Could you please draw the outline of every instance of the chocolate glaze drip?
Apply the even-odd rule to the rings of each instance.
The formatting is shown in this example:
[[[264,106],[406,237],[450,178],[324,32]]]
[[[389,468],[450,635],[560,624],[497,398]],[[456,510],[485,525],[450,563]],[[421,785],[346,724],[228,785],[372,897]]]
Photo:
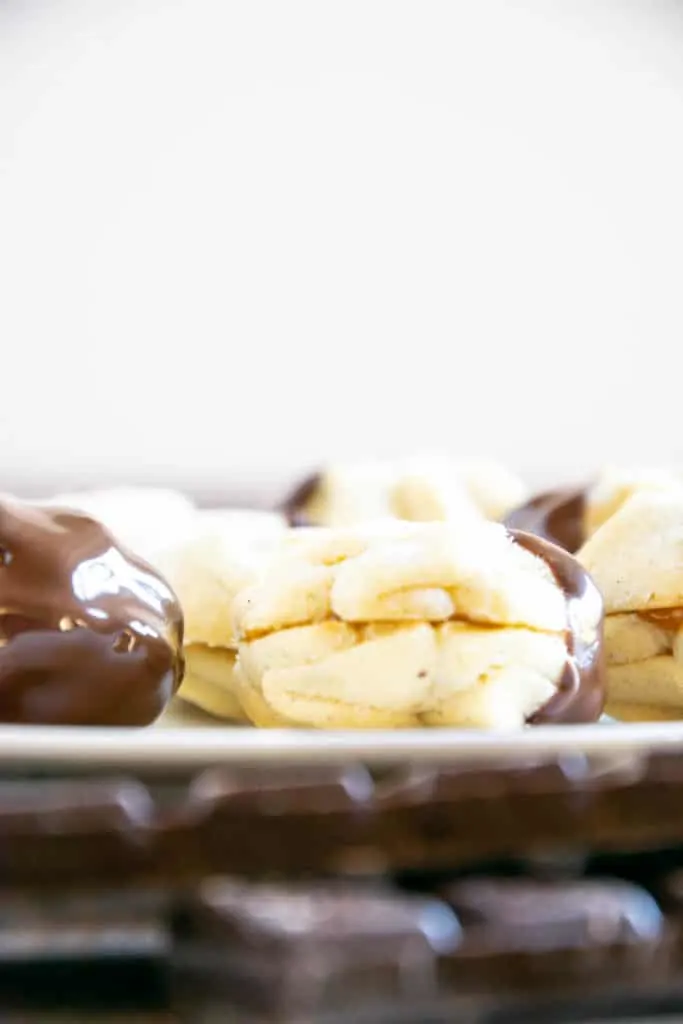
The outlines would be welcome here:
[[[591,578],[576,559],[557,546],[538,536],[512,529],[511,534],[517,543],[546,562],[565,596],[567,604],[567,662],[556,692],[550,700],[529,718],[529,724],[570,724],[596,721],[603,711],[605,696],[605,672],[603,646],[603,604],[601,595]],[[597,624],[592,639],[587,639],[582,625],[588,622]]]
[[[179,686],[183,671],[182,646],[183,624],[180,606],[170,588],[146,563],[121,547],[98,521],[81,512],[57,507],[35,506],[8,499],[0,501],[0,722],[40,724],[145,725],[155,720]]]
[[[574,554],[584,543],[584,519],[586,496],[585,488],[580,489],[559,489],[539,494],[528,502],[509,513],[503,523],[511,530],[521,530],[541,537]]]
[[[318,488],[322,473],[316,472],[305,478],[285,499],[278,509],[286,519],[291,527],[305,527],[314,525],[306,512],[306,507]]]

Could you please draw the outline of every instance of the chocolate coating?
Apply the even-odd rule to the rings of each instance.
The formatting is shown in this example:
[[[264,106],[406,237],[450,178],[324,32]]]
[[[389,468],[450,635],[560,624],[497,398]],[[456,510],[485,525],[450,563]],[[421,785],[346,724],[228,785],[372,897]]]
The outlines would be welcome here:
[[[235,1019],[291,1021],[348,1020],[396,1020],[396,1001],[413,997],[425,1001],[436,996],[438,957],[457,953],[462,931],[454,912],[442,901],[378,887],[340,883],[248,885],[218,879],[204,883],[188,905],[186,934],[179,939],[177,962],[189,989],[184,992],[187,1008],[200,1006],[208,998],[220,1003],[219,1020],[232,1008]],[[422,1020],[419,1003],[411,1020]]]
[[[517,543],[533,554],[543,559],[550,569],[567,602],[567,661],[555,695],[529,718],[529,724],[570,724],[596,721],[603,711],[605,699],[605,670],[603,644],[603,602],[599,591],[589,575],[575,558],[559,547],[540,537],[512,529],[511,534]],[[596,625],[592,638],[587,638],[586,623]]]
[[[480,943],[501,952],[527,949],[538,952],[553,948],[591,948],[619,943],[655,941],[663,931],[663,916],[652,896],[643,889],[618,879],[578,879],[552,883],[526,878],[493,878],[480,876],[459,881],[447,886],[443,895],[459,916],[465,931]]]
[[[0,721],[10,723],[132,726],[150,724],[160,713],[180,684],[183,670],[182,648],[183,622],[179,604],[167,584],[145,562],[124,549],[98,521],[79,511],[0,499]]]
[[[321,478],[321,472],[316,472],[305,478],[284,500],[278,509],[286,519],[289,525],[293,527],[307,527],[314,524],[306,512],[306,507],[318,488]]]
[[[508,514],[503,523],[511,530],[519,530],[536,535],[557,545],[572,553],[576,552],[582,545],[585,539],[584,518],[586,498],[585,488],[579,489],[559,489],[542,493]]]
[[[343,949],[350,956],[362,961],[373,955],[380,963],[387,955],[394,956],[411,945],[431,946],[448,953],[458,947],[461,936],[460,926],[452,911],[436,899],[405,894],[395,890],[357,887],[336,883],[301,884],[285,883],[248,885],[216,879],[206,882],[200,887],[196,904],[197,920],[212,936],[255,946],[269,942],[271,951],[275,945],[302,947],[305,956],[312,941],[320,951],[325,944],[337,953]]]

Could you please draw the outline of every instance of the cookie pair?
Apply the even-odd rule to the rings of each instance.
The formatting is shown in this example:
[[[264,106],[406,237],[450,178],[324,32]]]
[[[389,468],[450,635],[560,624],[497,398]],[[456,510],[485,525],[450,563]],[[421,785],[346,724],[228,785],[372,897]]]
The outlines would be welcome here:
[[[345,528],[284,529],[272,523],[252,530],[207,530],[205,526],[165,556],[161,565],[182,600],[185,613],[187,672],[181,695],[220,716],[266,726],[304,726],[322,728],[399,728],[425,726],[464,726],[508,729],[539,721],[594,721],[600,714],[604,697],[601,664],[602,600],[589,578],[572,557],[534,537],[510,534],[505,527],[467,516],[456,523],[408,523],[394,519]]]
[[[607,664],[608,711],[618,718],[630,720],[678,719],[683,717],[683,489],[678,485],[671,487],[647,488],[629,498],[588,540],[578,554],[578,558],[601,590],[605,604],[605,649]]]

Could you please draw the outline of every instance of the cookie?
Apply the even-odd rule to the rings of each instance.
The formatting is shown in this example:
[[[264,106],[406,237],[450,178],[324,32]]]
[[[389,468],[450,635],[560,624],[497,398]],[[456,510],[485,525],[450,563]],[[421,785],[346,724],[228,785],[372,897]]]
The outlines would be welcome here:
[[[605,651],[607,666],[608,710],[617,717],[648,720],[683,717],[683,489],[674,487],[663,490],[648,489],[631,497],[597,530],[580,551],[578,557],[602,592],[605,604]]]
[[[460,460],[435,456],[399,460],[333,465],[325,468],[305,481],[286,499],[283,508],[293,525],[317,525],[341,527],[391,517],[413,521],[444,521],[476,516],[497,520],[525,498],[525,487],[516,476],[497,464],[483,460]]]
[[[266,512],[233,510],[197,511],[190,525],[171,542],[156,552],[156,563],[179,597],[185,615],[185,641],[186,673],[179,695],[183,699],[220,718],[239,720],[243,718],[235,687],[236,640],[233,629],[232,600],[241,589],[255,580],[272,546],[284,536],[286,528],[282,517]]]
[[[183,700],[201,709],[216,718],[238,722],[246,720],[237,695],[237,684],[235,676],[236,653],[233,649],[194,644],[185,647],[185,674],[179,696]]]
[[[506,514],[504,521],[509,528],[523,530],[544,538],[574,554],[632,495],[647,492],[665,492],[683,489],[683,474],[672,469],[656,468],[649,469],[616,467],[607,467],[588,485],[558,488],[541,493]]]
[[[683,490],[683,474],[671,468],[642,468],[634,467],[628,468],[611,466],[605,468],[594,482],[587,488],[584,521],[586,538],[591,536],[634,495],[644,493],[666,493],[672,490]]]
[[[457,524],[414,524],[391,521],[347,529],[312,529],[296,534],[273,556],[258,582],[241,590],[232,603],[238,646],[237,675],[241,705],[255,725],[297,725],[324,728],[397,728],[423,725],[516,728],[531,720],[595,720],[602,707],[601,636],[602,603],[590,580],[571,557],[533,537],[509,534],[502,526],[474,518]]]

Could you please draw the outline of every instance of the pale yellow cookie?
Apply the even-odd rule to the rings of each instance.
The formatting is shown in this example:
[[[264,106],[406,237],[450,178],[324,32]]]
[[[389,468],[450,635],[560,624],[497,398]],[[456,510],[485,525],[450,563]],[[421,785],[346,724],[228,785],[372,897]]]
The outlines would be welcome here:
[[[683,606],[683,489],[664,492],[642,492],[630,498],[584,545],[577,557],[593,578],[603,595],[607,614]]]
[[[201,645],[192,645],[185,648],[186,672],[177,696],[218,718],[234,721],[247,721],[240,703],[235,675],[236,651],[223,648],[211,648]]]
[[[498,463],[483,459],[458,459],[441,456],[423,456],[405,460],[396,464],[393,495],[396,513],[399,517],[415,521],[441,521],[454,520],[465,514],[476,514],[491,520],[500,520],[512,509],[523,503],[528,496],[527,488],[520,478]]]
[[[484,460],[464,460],[435,456],[424,456],[415,458],[334,465],[324,468],[318,476],[315,487],[299,511],[311,524],[336,527],[342,527],[389,517],[421,522],[458,520],[464,517],[482,517],[501,520],[505,513],[525,500],[527,492],[519,478],[498,464]]]
[[[607,665],[608,711],[618,717],[650,719],[654,713],[683,717],[683,488],[646,489],[630,497],[587,541],[577,556],[601,590],[605,601],[605,649]],[[624,708],[635,709],[628,715],[624,715]]]
[[[284,521],[278,516],[265,512],[221,511],[198,512],[184,531],[157,553],[156,566],[165,576],[180,599],[185,619],[185,644],[201,644],[210,646],[234,648],[236,643],[232,626],[232,601],[238,592],[256,579],[261,568],[267,562],[271,548],[279,542],[286,532]]]
[[[458,524],[377,523],[343,530],[324,529],[301,531],[278,548],[258,581],[236,595],[232,604],[239,654],[237,675],[239,698],[245,713],[258,725],[302,725],[320,728],[391,728],[428,725],[517,728],[554,696],[567,663],[567,601],[545,561],[515,543],[501,526],[478,519]],[[602,608],[597,600],[592,624],[586,621],[580,627],[597,637]]]
[[[287,532],[283,518],[269,513],[235,510],[198,511],[187,528],[157,552],[156,564],[166,577],[180,600],[185,618],[185,634],[186,674],[179,696],[216,716],[231,720],[244,720],[234,675],[236,656],[236,640],[233,630],[232,601],[239,591],[256,580],[272,549],[282,541]]]
[[[585,536],[589,537],[625,504],[634,495],[645,492],[664,492],[683,489],[683,473],[670,468],[648,468],[608,466],[604,468],[593,484],[587,488],[584,515]]]
[[[316,486],[302,510],[312,525],[342,526],[389,517],[393,514],[392,502],[393,470],[390,463],[369,462],[333,465],[326,468],[318,475]]]
[[[613,613],[606,617],[604,627],[605,654],[608,665],[620,665],[643,662],[666,653],[672,654],[672,639],[668,630],[662,628],[634,613]]]

